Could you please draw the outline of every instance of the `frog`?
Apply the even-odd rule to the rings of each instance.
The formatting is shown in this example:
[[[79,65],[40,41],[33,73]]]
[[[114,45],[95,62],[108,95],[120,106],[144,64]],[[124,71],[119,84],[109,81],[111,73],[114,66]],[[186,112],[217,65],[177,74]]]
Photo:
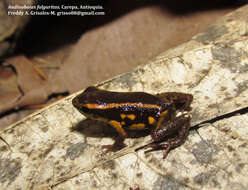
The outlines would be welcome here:
[[[151,151],[162,149],[164,150],[163,157],[164,159],[168,155],[169,151],[183,144],[185,141],[188,135],[190,127],[191,116],[189,113],[191,109],[191,104],[193,100],[193,95],[191,94],[179,92],[164,92],[156,94],[152,94],[144,92],[120,92],[103,90],[93,86],[89,86],[80,94],[73,98],[72,103],[75,108],[87,118],[104,122],[115,128],[119,134],[119,142],[123,142],[127,135],[127,130],[133,130],[138,132],[142,130],[149,130],[153,142],[141,147],[145,149],[151,148]]]

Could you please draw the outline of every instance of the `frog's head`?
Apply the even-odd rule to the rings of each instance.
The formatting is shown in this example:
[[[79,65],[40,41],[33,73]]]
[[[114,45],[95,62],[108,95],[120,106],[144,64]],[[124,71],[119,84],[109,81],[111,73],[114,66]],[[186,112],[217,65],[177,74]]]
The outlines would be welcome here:
[[[89,86],[85,91],[74,98],[73,97],[72,103],[75,108],[80,112],[83,114],[91,114],[91,112],[94,107],[94,106],[98,105],[98,93],[96,93],[100,90],[95,87]]]

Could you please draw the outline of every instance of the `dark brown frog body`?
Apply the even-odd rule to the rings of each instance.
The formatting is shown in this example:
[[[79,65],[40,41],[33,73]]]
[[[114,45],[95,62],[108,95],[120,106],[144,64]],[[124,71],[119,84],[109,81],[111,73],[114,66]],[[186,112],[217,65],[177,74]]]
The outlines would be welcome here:
[[[162,148],[171,149],[182,144],[187,136],[188,130],[190,123],[190,117],[188,114],[189,108],[193,98],[192,94],[188,94],[173,92],[164,93],[153,95],[142,92],[114,92],[102,90],[94,87],[88,87],[84,92],[73,99],[72,103],[82,114],[91,119],[103,121],[108,123],[116,129],[121,134],[122,138],[126,138],[126,130],[141,130],[152,129],[152,133],[151,135],[154,141],[153,145],[148,145],[154,149]],[[174,134],[178,134],[179,141],[176,137],[173,141],[171,138],[169,145],[162,143],[164,139]]]

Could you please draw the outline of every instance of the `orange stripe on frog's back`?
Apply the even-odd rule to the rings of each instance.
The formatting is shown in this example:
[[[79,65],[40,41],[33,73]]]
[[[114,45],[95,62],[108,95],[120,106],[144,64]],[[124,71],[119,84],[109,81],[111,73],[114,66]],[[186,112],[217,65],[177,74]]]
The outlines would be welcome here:
[[[93,104],[95,103],[82,104],[78,103],[80,106],[85,107],[89,109],[109,109],[122,107],[126,106],[131,107],[143,108],[154,109],[160,109],[161,107],[162,106],[151,104],[134,103],[117,103],[101,104]]]

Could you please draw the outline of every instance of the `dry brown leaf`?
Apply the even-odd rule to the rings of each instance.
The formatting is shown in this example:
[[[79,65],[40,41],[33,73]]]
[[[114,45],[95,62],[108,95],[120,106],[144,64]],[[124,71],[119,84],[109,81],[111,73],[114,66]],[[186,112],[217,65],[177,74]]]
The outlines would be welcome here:
[[[10,98],[8,93],[2,95],[1,102],[0,113],[2,113],[6,111],[11,108],[16,108],[24,106],[30,104],[36,104],[41,103],[45,101],[47,97],[47,96],[46,92],[42,93],[40,91],[34,95],[32,95],[36,92],[35,89],[40,89],[41,87],[45,82],[39,75],[34,68],[32,64],[30,64],[29,60],[23,56],[16,56],[6,60],[6,63],[13,66],[15,69],[17,76],[17,84],[21,94],[20,96],[17,92],[15,94],[11,93],[16,98],[14,98],[10,100],[8,99]],[[6,97],[8,100],[10,101],[6,101]]]

